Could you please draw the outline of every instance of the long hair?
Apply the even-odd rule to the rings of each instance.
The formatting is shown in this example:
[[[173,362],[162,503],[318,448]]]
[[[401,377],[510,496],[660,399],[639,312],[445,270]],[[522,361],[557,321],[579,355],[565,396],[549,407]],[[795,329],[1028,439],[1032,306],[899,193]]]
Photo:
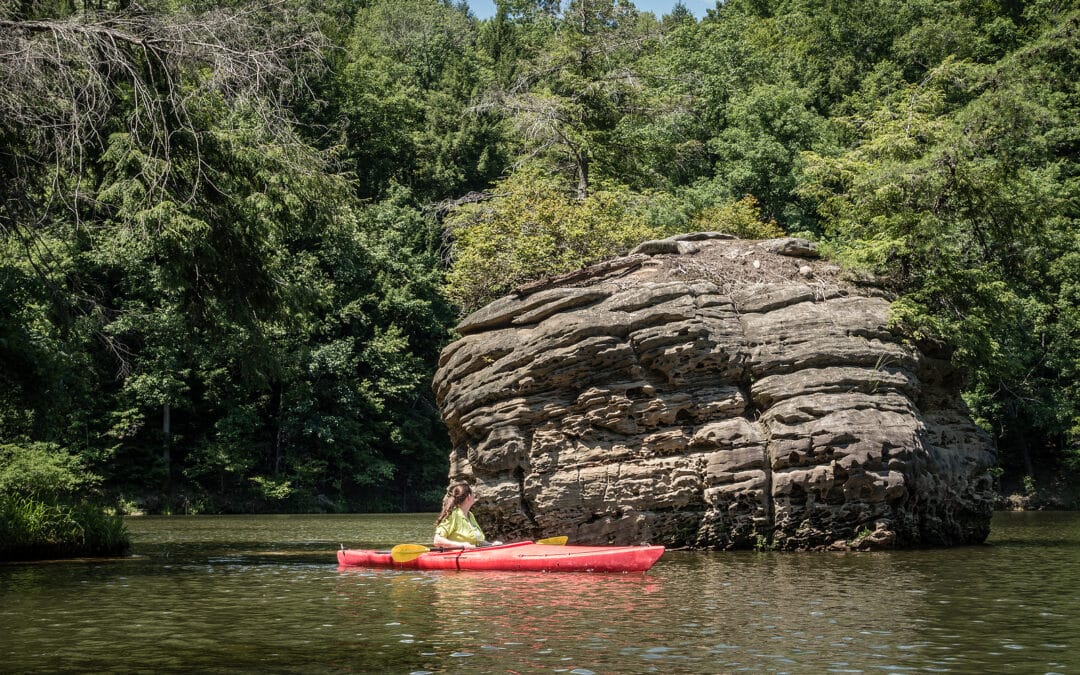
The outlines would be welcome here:
[[[443,501],[442,509],[435,522],[436,526],[448,517],[453,508],[458,506],[469,496],[473,494],[470,486],[465,483],[457,483],[449,487]]]

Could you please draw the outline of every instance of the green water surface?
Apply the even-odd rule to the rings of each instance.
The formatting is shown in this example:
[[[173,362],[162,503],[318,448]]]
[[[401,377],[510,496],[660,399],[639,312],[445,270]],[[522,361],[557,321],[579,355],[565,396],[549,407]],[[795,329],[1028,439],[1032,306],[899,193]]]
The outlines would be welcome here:
[[[149,517],[129,519],[136,555],[122,559],[0,565],[0,672],[328,672],[423,673],[427,672],[710,673],[742,672],[839,673],[957,672],[1080,673],[1080,513],[1000,513],[995,516],[990,542],[984,546],[922,551],[820,554],[667,552],[650,573],[629,575],[414,572],[338,568],[334,553],[338,546],[377,547],[429,540],[433,515]]]

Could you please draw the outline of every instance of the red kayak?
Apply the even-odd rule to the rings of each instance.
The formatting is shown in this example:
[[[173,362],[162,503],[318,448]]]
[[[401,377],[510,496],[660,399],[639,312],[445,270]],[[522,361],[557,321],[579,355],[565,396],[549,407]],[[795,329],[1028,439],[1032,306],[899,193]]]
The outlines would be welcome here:
[[[662,546],[560,546],[540,544],[528,541],[474,549],[430,550],[402,563],[392,560],[390,551],[360,550],[338,550],[337,555],[339,564],[343,566],[386,567],[427,570],[469,570],[575,572],[642,572],[648,570],[661,556],[666,548]]]

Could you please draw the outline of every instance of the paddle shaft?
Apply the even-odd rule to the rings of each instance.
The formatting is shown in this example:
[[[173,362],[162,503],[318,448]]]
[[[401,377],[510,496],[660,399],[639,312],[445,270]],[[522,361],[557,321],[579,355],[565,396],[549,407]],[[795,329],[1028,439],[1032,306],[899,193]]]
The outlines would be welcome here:
[[[402,544],[394,547],[391,551],[391,557],[394,562],[402,563],[410,561],[425,553],[432,552],[445,552],[470,550],[463,547],[430,547],[414,544]],[[533,543],[547,545],[565,545],[568,540],[568,536],[558,536],[538,540]]]

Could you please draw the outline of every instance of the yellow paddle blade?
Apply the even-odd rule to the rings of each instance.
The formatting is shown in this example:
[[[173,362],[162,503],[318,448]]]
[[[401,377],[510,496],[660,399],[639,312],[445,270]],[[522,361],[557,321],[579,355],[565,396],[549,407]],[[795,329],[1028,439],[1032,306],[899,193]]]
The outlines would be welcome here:
[[[409,544],[403,544],[392,547],[391,551],[391,557],[394,562],[406,562],[414,559],[430,550],[429,548],[421,545]]]
[[[567,544],[568,538],[567,536],[558,536],[537,540],[535,544],[552,545],[563,545]]]

